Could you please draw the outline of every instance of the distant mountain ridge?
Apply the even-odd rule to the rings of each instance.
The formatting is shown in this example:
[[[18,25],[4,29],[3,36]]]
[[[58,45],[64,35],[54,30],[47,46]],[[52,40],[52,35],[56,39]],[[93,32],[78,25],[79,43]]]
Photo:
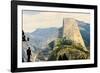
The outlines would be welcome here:
[[[30,37],[30,41],[35,44],[32,44],[38,48],[43,49],[47,47],[48,45],[48,43],[52,42],[52,41],[57,39],[58,38],[58,34],[59,34],[58,28],[52,27],[50,28],[46,28],[44,29],[40,28],[42,29],[38,29],[33,32],[26,34]]]
[[[51,27],[51,28],[40,28],[36,30],[34,32],[28,33],[29,38],[30,37],[30,40],[32,38],[32,40],[35,40],[35,42],[39,43],[40,41],[41,43],[43,42],[46,43],[45,41],[52,39],[53,40],[53,37],[55,39],[62,36],[63,35],[63,27],[57,28],[56,27]],[[89,44],[90,43],[90,24],[80,21],[77,20],[77,22],[82,36],[87,47],[88,45],[91,45]],[[41,44],[41,45],[43,45]],[[88,37],[87,36],[88,36]],[[36,44],[37,45],[37,44]],[[39,46],[39,45],[38,45]],[[41,46],[40,46],[41,47]],[[39,47],[38,48],[39,48]]]
[[[82,21],[77,21],[78,23],[78,25],[80,29],[81,34],[84,40],[86,47],[90,46],[90,24],[88,23],[86,23]]]

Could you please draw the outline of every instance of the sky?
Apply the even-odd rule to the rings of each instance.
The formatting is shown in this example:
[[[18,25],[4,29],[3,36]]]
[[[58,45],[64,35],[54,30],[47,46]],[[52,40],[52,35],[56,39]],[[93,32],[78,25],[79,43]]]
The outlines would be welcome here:
[[[90,14],[88,13],[81,13],[67,12],[51,12],[37,11],[29,11],[23,10],[23,14],[22,12],[23,15],[22,16],[23,20],[22,18],[23,22],[23,28],[24,32],[34,32],[36,29],[41,28],[47,28],[54,27],[58,28],[63,26],[63,19],[66,18],[73,18],[77,20],[87,22],[85,23],[90,23]]]

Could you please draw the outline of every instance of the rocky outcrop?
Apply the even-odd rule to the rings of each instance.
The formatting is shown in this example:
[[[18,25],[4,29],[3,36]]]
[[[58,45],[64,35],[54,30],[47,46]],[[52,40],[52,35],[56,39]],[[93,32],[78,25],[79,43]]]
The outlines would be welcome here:
[[[68,38],[69,39],[70,39],[76,43],[80,43],[84,48],[83,48],[86,52],[87,50],[82,37],[78,26],[77,20],[76,20],[72,18],[65,18],[63,22],[64,23],[63,26],[63,36]]]

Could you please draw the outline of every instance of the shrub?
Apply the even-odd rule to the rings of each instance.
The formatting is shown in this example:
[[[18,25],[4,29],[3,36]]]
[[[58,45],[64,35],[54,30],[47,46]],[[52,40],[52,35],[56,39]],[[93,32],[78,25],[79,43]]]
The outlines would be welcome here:
[[[48,60],[75,60],[84,59],[88,59],[89,57],[89,52],[87,52],[82,48],[84,48],[80,43],[76,43],[69,39],[67,39],[64,37],[59,39],[58,38],[56,45],[56,47],[52,52]]]

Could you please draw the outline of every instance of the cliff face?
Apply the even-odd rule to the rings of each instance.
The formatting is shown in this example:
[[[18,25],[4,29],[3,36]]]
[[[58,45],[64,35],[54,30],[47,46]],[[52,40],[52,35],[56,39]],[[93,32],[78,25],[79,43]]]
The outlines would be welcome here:
[[[64,27],[63,32],[63,36],[67,37],[68,38],[77,43],[79,43],[83,46],[85,51],[87,51],[87,50],[82,37],[78,26],[77,20],[76,20],[72,18],[65,18],[63,24],[63,29]]]

